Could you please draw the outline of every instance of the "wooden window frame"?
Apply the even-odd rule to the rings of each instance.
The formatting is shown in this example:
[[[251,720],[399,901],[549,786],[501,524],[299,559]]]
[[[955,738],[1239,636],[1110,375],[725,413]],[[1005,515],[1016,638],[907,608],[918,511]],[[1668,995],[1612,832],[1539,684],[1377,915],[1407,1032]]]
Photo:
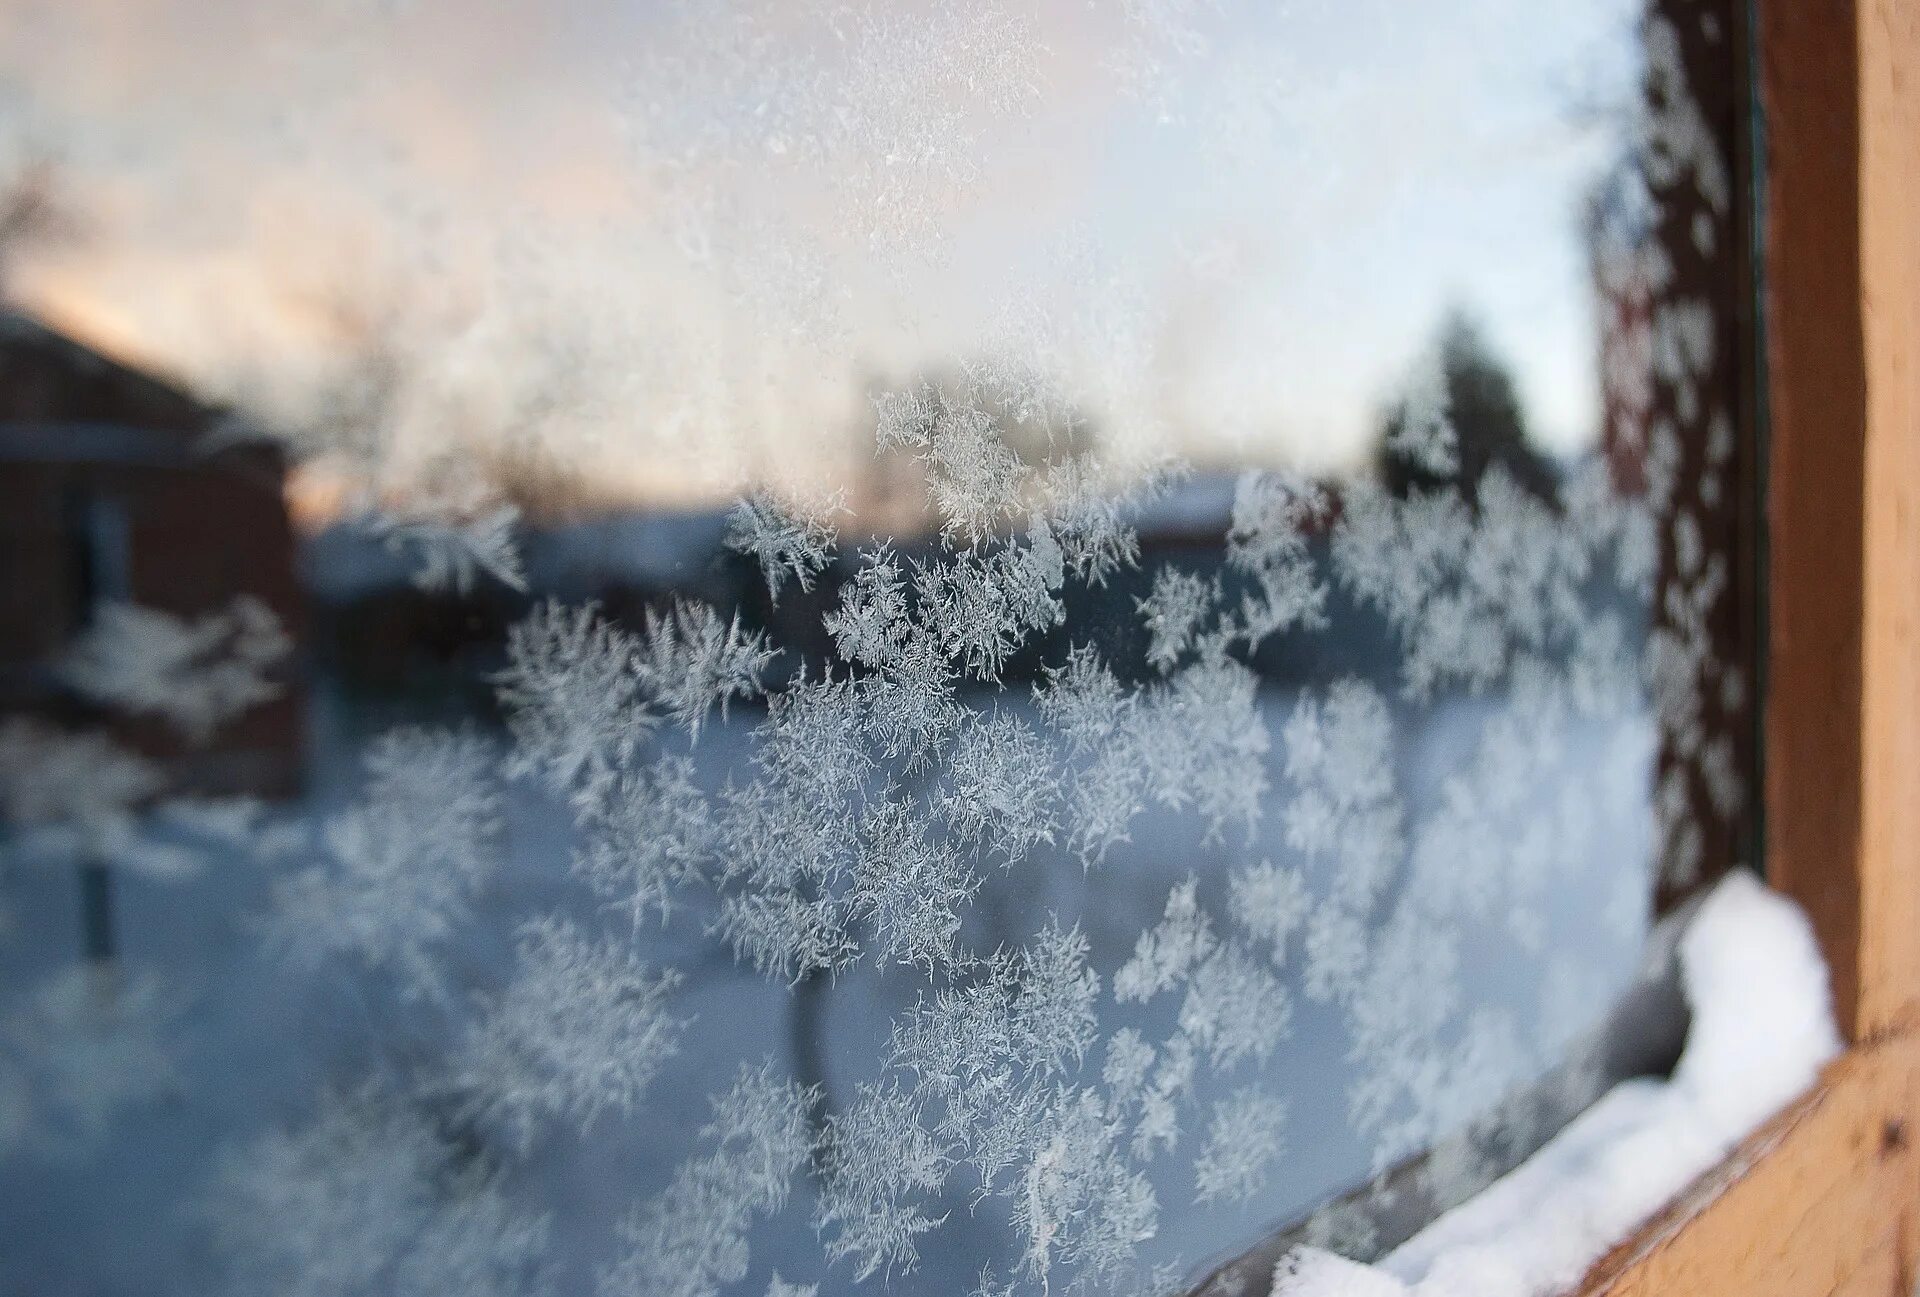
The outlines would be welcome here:
[[[1581,1292],[1598,1295],[1911,1297],[1920,1268],[1920,0],[1757,0],[1758,82],[1767,131],[1763,245],[1768,407],[1764,825],[1766,878],[1807,910],[1829,963],[1837,1018],[1849,1047],[1812,1089],[1589,1270]]]

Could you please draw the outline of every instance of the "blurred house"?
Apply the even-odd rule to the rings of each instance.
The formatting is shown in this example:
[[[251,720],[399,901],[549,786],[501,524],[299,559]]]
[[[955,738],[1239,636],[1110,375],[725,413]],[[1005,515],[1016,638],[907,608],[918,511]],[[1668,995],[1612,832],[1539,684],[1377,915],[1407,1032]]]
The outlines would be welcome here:
[[[124,600],[188,617],[226,607],[237,595],[250,594],[271,608],[299,646],[303,618],[294,567],[294,541],[283,496],[285,469],[278,451],[255,444],[208,450],[201,439],[220,416],[182,392],[19,315],[0,312],[0,714],[32,713],[71,724],[111,724],[126,742],[167,763],[177,788],[210,793],[288,794],[299,785],[302,707],[299,682],[289,677],[283,696],[255,709],[197,747],[188,747],[159,725],[96,716],[61,686],[54,665],[99,604]]]

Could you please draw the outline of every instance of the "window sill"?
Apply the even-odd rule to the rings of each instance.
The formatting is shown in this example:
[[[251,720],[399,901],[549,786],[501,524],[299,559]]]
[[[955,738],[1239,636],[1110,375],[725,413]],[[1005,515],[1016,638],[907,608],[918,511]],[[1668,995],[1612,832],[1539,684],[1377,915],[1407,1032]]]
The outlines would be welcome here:
[[[1920,1126],[1916,1126],[1916,1098],[1920,1098],[1920,1023],[1908,1022],[1879,1039],[1858,1045],[1826,1067],[1818,1086],[1747,1139],[1737,1151],[1595,1264],[1579,1290],[1585,1297],[1725,1293],[1754,1297],[1793,1294],[1830,1294],[1837,1297],[1911,1293],[1920,1243],[1914,1220],[1920,1201]]]

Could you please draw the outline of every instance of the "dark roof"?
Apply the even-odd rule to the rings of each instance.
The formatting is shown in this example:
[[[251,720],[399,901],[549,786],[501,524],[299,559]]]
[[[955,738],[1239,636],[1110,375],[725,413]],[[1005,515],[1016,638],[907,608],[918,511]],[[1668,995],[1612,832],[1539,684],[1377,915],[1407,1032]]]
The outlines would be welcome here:
[[[105,356],[19,313],[0,311],[0,424],[33,426],[93,424],[180,434],[184,439],[202,431],[217,417],[217,413],[174,386]]]

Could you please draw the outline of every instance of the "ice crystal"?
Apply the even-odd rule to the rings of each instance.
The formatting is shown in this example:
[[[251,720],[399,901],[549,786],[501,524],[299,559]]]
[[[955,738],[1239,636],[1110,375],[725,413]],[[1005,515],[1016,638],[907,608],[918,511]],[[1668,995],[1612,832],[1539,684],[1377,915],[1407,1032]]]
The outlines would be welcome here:
[[[829,1118],[823,1145],[824,1181],[816,1217],[830,1259],[853,1258],[856,1281],[881,1273],[912,1272],[917,1262],[916,1239],[938,1225],[942,1217],[928,1216],[912,1199],[935,1192],[946,1177],[950,1154],[921,1123],[918,1108],[911,1096],[892,1086],[862,1085],[845,1114]]]
[[[574,868],[610,904],[629,911],[637,929],[648,911],[656,909],[663,924],[672,912],[679,889],[699,876],[718,848],[720,837],[703,793],[693,784],[693,763],[685,757],[669,757],[624,776],[585,816],[586,840],[575,857]]]
[[[1303,695],[1284,731],[1288,774],[1297,791],[1286,812],[1287,842],[1312,860],[1327,860],[1333,864],[1332,902],[1361,919],[1404,856],[1402,813],[1395,792],[1393,761],[1394,724],[1384,699],[1368,684],[1350,679],[1335,682],[1323,700]],[[1321,924],[1309,958],[1324,956],[1350,945],[1339,922],[1329,919]]]
[[[512,1297],[549,1291],[548,1221],[513,1208],[483,1165],[463,1161],[462,1153],[435,1134],[428,1122],[390,1097],[368,1089],[354,1095],[327,1095],[305,1126],[269,1131],[243,1146],[226,1149],[203,1207],[211,1222],[228,1290],[238,1293],[271,1291],[306,1297],[394,1295],[398,1297]]]
[[[966,727],[953,747],[950,768],[951,787],[942,803],[943,815],[961,842],[979,847],[1006,860],[1018,860],[1039,843],[1054,839],[1055,811],[1051,782],[1052,754],[1027,725],[1018,718],[997,713]]]
[[[1333,555],[1339,580],[1358,597],[1382,610],[1398,634],[1403,649],[1402,676],[1408,695],[1423,700],[1445,684],[1484,690],[1512,664],[1515,654],[1573,640],[1586,625],[1580,588],[1592,569],[1592,551],[1569,536],[1548,506],[1523,489],[1504,466],[1496,462],[1480,480],[1473,504],[1455,490],[1416,492],[1403,501],[1365,484],[1349,488],[1333,538]]]
[[[1179,1015],[1180,1029],[1208,1054],[1214,1066],[1220,1069],[1248,1057],[1265,1059],[1291,1030],[1291,999],[1283,983],[1264,964],[1257,962],[1235,944],[1227,943],[1199,962],[1193,971]]]
[[[1163,567],[1155,573],[1153,590],[1147,599],[1138,601],[1138,606],[1151,637],[1147,655],[1148,661],[1163,673],[1175,666],[1193,644],[1196,636],[1215,607],[1217,591],[1212,582],[1197,575]]]
[[[877,961],[922,965],[929,970],[950,960],[963,909],[980,884],[955,846],[925,832],[911,805],[890,788],[876,803],[862,827],[860,851],[851,876],[849,905],[853,918],[866,922],[872,934],[870,944]]]
[[[1253,647],[1271,635],[1299,626],[1312,629],[1325,625],[1325,592],[1308,549],[1309,536],[1327,517],[1331,503],[1322,489],[1310,483],[1277,474],[1247,473],[1237,483],[1228,538],[1228,564],[1254,578],[1258,590],[1240,599],[1240,632]]]
[[[608,624],[593,603],[570,609],[548,601],[510,629],[507,644],[509,666],[497,676],[497,689],[516,744],[506,766],[509,774],[541,777],[554,789],[588,805],[603,792],[632,755],[640,739],[657,720],[641,706],[635,667],[638,646],[628,634]]]
[[[430,952],[467,920],[475,893],[495,867],[501,823],[491,749],[474,735],[418,729],[387,732],[370,746],[365,759],[366,787],[358,801],[321,824],[318,861],[281,880],[275,889],[275,911],[269,929],[274,946],[311,963],[336,954],[350,954],[373,966],[394,968],[408,995],[445,994],[441,973]]]
[[[1056,592],[1061,576],[1056,545],[1050,562],[1043,546],[1051,543],[1042,537],[1022,545],[1016,540],[982,555],[969,549],[948,560],[916,565],[915,584],[941,648],[950,657],[958,657],[970,674],[984,681],[996,681],[1008,657],[1034,633],[1057,624],[1064,612]]]
[[[742,632],[737,615],[723,622],[719,614],[706,604],[676,601],[664,615],[648,608],[643,642],[635,654],[635,673],[656,703],[697,738],[707,712],[717,706],[724,719],[730,700],[758,697],[762,691],[761,676],[775,656],[759,632]]]
[[[1237,869],[1230,879],[1231,912],[1236,922],[1254,937],[1272,943],[1275,963],[1284,963],[1286,943],[1311,912],[1312,904],[1305,885],[1298,871],[1277,867],[1268,860],[1259,864]]]
[[[1354,983],[1364,971],[1369,952],[1366,930],[1361,918],[1345,908],[1326,906],[1315,911],[1308,923],[1305,939],[1306,975],[1305,987],[1309,996],[1317,1000],[1329,999]]]
[[[1271,1167],[1285,1155],[1284,1133],[1289,1117],[1289,1104],[1249,1086],[1241,1088],[1215,1106],[1209,1122],[1205,1144],[1194,1163],[1196,1201],[1238,1202],[1252,1198],[1264,1186]]]
[[[1101,860],[1116,844],[1129,840],[1131,820],[1144,808],[1149,774],[1146,761],[1139,748],[1145,739],[1137,725],[1123,723],[1111,740],[1100,746],[1089,759],[1071,769],[1064,792],[1062,816],[1071,849],[1089,866]]]
[[[1137,1028],[1125,1027],[1110,1038],[1102,1071],[1102,1081],[1107,1086],[1111,1103],[1124,1107],[1134,1102],[1140,1094],[1155,1059],[1155,1047],[1144,1039]]]
[[[955,673],[930,634],[915,628],[897,653],[878,671],[859,681],[858,690],[865,709],[867,731],[888,759],[905,759],[910,767],[923,766],[960,726],[965,713],[955,696]]]
[[[858,692],[849,681],[798,676],[781,692],[771,698],[767,716],[757,730],[754,762],[773,787],[809,792],[823,805],[842,802],[858,787],[874,765],[873,755],[863,740],[863,705]]]
[[[831,900],[811,899],[797,891],[765,886],[725,898],[716,929],[727,939],[739,957],[749,960],[756,970],[796,983],[809,973],[836,969],[858,957],[858,947],[847,932],[845,907]]]
[[[1179,1141],[1181,1107],[1189,1095],[1198,1072],[1199,1056],[1192,1038],[1183,1031],[1168,1040],[1157,1061],[1150,1085],[1139,1098],[1139,1111],[1131,1139],[1132,1154],[1139,1160],[1149,1160],[1159,1152],[1171,1151]]]
[[[1045,668],[1045,684],[1034,688],[1034,697],[1043,718],[1078,751],[1096,751],[1126,724],[1132,701],[1090,644],[1070,649],[1063,665]]]
[[[417,564],[410,579],[425,591],[467,594],[483,573],[513,590],[525,590],[526,577],[515,534],[520,521],[519,509],[510,503],[496,502],[461,515],[435,516],[431,510],[381,511],[368,515],[368,525],[389,552],[399,555],[414,554]]]
[[[1207,823],[1209,839],[1222,836],[1228,823],[1239,822],[1250,832],[1262,813],[1267,783],[1264,760],[1270,741],[1257,707],[1258,679],[1249,668],[1232,658],[1214,652],[1176,672],[1149,700],[1142,719],[1146,730],[1139,747],[1151,776],[1150,785],[1156,798],[1171,807],[1195,806]]]
[[[811,590],[814,580],[832,561],[835,533],[822,519],[792,514],[770,495],[763,492],[739,501],[728,515],[727,546],[758,561],[772,599],[777,600],[785,580],[790,576],[802,592]]]
[[[1017,989],[1013,996],[1013,1036],[1020,1056],[1029,1066],[1064,1071],[1070,1063],[1077,1063],[1093,1043],[1095,1023],[1093,1005],[1098,989],[1098,976],[1087,968],[1088,940],[1077,928],[1063,929],[1054,921],[1011,961],[1011,981]]]
[[[1098,980],[1085,966],[1086,940],[1078,932],[1053,925],[1018,953],[996,953],[972,980],[920,1004],[894,1034],[891,1063],[915,1076],[926,1102],[911,1130],[894,1128],[913,1109],[902,1102],[886,1109],[874,1128],[908,1141],[916,1130],[950,1142],[951,1155],[975,1167],[986,1186],[1010,1199],[1016,1223],[1029,1237],[1022,1269],[1042,1280],[1056,1263],[1067,1262],[1096,1277],[1115,1273],[1152,1228],[1158,1209],[1145,1178],[1127,1164],[1120,1147],[1120,1120],[1097,1094],[1061,1084],[1079,1067],[1093,1041]],[[888,1247],[869,1250],[870,1260],[912,1265],[912,1239],[926,1219],[906,1199],[938,1185],[936,1162],[927,1162],[923,1179],[904,1183],[889,1171],[863,1200],[869,1203],[867,1237]],[[1137,1036],[1126,1045],[1110,1069],[1141,1066]],[[944,1145],[931,1141],[922,1146],[930,1157]]]
[[[684,1023],[667,1009],[681,976],[674,971],[655,972],[620,944],[590,937],[568,922],[550,918],[526,925],[518,944],[519,963],[505,992],[486,1005],[455,1062],[455,1084],[472,1096],[470,1106],[485,1117],[503,1123],[526,1148],[541,1120],[558,1116],[584,1128],[605,1108],[630,1113],[662,1066],[675,1057]]]
[[[851,580],[842,587],[839,607],[825,616],[822,623],[833,637],[843,659],[872,668],[881,668],[894,664],[902,653],[910,633],[904,583],[897,558],[884,546],[868,555]]]
[[[757,1217],[777,1212],[786,1204],[794,1175],[807,1163],[812,1143],[807,1115],[817,1099],[810,1091],[780,1077],[769,1064],[756,1068],[742,1066],[731,1086],[712,1100],[713,1119],[700,1132],[708,1151],[679,1165],[665,1191],[633,1210],[620,1227],[623,1249],[618,1259],[599,1274],[600,1297],[623,1297],[639,1291],[667,1297],[712,1297],[745,1277],[749,1263],[748,1232]]]
[[[1087,939],[1076,929],[1062,929],[1056,923],[1043,930],[1028,946],[991,955],[968,983],[941,991],[930,1001],[923,1001],[896,1030],[891,1053],[893,1064],[916,1072],[936,1092],[951,1096],[965,1088],[962,1082],[1012,1067],[1041,1078],[1061,1075],[1080,1060],[1093,1043],[1098,976],[1086,967]]]
[[[875,439],[879,449],[925,447],[930,439],[932,426],[939,412],[932,386],[923,384],[878,392],[871,398],[876,420]]]
[[[971,383],[950,389],[923,383],[917,388],[883,394],[875,399],[878,443],[883,450],[895,446],[910,450],[926,470],[929,499],[942,518],[942,535],[974,544],[987,538],[1015,509],[1030,474],[997,429],[987,398]]]
[[[1049,465],[1046,480],[1047,512],[1062,547],[1065,562],[1078,578],[1098,587],[1119,571],[1137,565],[1140,555],[1139,537],[1128,518],[1145,500],[1157,493],[1164,483],[1164,475],[1149,475],[1131,492],[1122,497],[1100,480],[1095,468],[1085,458],[1072,458]]]
[[[1128,1163],[1117,1145],[1118,1125],[1108,1118],[1095,1094],[1081,1092],[1070,1097],[1055,1116],[1052,1130],[1033,1158],[1014,1197],[1014,1221],[1029,1237],[1021,1269],[1044,1283],[1056,1263],[1076,1267],[1080,1281],[1089,1286],[1112,1281],[1130,1265],[1139,1243],[1156,1232],[1159,1203],[1145,1175]]]
[[[1114,992],[1120,1001],[1145,1000],[1177,985],[1218,946],[1209,919],[1198,903],[1198,880],[1191,876],[1169,893],[1163,917],[1157,925],[1141,934],[1132,956],[1115,975]]]

